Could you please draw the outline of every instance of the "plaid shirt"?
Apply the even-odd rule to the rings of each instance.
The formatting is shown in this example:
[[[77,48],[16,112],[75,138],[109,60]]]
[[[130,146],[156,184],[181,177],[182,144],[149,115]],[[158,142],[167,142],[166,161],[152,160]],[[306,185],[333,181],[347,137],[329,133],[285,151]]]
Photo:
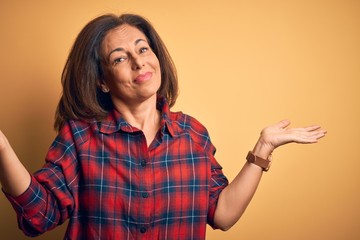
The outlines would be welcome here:
[[[157,108],[162,110],[161,127],[151,145],[147,147],[145,136],[141,131],[131,126],[115,111],[111,112],[104,121],[88,123],[80,121],[69,121],[61,130],[51,146],[47,155],[45,165],[32,176],[29,188],[21,195],[15,198],[7,196],[17,213],[20,228],[28,235],[35,236],[53,228],[70,218],[64,239],[205,239],[206,222],[215,228],[213,220],[219,194],[228,182],[214,156],[215,151],[206,129],[195,119],[180,112],[170,112],[165,100],[159,99]]]

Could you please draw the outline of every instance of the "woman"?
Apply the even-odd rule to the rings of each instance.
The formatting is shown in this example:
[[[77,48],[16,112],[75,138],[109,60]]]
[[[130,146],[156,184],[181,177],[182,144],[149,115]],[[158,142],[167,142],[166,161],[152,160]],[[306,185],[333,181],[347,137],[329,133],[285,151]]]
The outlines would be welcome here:
[[[264,129],[253,150],[249,152],[246,163],[235,179],[229,184],[214,156],[215,148],[211,142],[206,128],[195,119],[180,112],[171,112],[169,108],[175,104],[178,93],[177,77],[173,63],[162,41],[150,23],[139,15],[124,14],[119,17],[112,15],[101,16],[89,22],[79,34],[70,53],[62,75],[63,93],[57,109],[55,125],[58,135],[49,149],[44,167],[33,174],[29,174],[16,156],[4,135],[0,131],[0,178],[4,191],[17,213],[20,228],[29,236],[36,236],[70,219],[64,239],[205,239],[206,224],[224,230],[229,229],[241,216],[255,192],[263,171],[269,168],[271,154],[275,148],[288,143],[314,143],[326,134],[319,126],[293,129],[287,128],[290,122],[286,120]]]

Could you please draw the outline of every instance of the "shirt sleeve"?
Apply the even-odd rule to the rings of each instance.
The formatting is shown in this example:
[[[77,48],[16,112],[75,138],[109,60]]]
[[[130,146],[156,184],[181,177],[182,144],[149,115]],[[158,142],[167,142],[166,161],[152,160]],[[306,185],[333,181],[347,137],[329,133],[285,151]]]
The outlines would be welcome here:
[[[228,180],[223,173],[222,168],[215,158],[215,154],[216,150],[215,146],[211,142],[210,136],[205,126],[200,123],[199,121],[192,117],[187,115],[182,115],[183,119],[179,122],[185,122],[184,125],[190,130],[193,140],[200,145],[203,149],[204,153],[207,157],[210,166],[207,170],[209,175],[209,196],[207,218],[207,223],[214,229],[218,228],[214,222],[214,217],[218,201],[219,196],[222,191],[228,184]]]
[[[16,197],[12,197],[5,193],[17,214],[19,228],[28,236],[37,236],[63,223],[71,214],[74,207],[74,200],[72,188],[76,183],[77,175],[77,168],[75,146],[71,132],[68,127],[64,127],[52,144],[47,154],[46,162],[42,168],[31,176],[31,182],[27,190],[21,195]]]
[[[210,141],[209,141],[207,149],[207,152],[209,152],[211,164],[211,176],[210,183],[209,202],[209,206],[207,219],[208,223],[213,229],[217,229],[217,227],[214,222],[214,218],[216,207],[217,207],[218,199],[222,190],[228,185],[228,180],[224,174],[223,173],[221,165],[218,163],[214,156],[216,150],[214,146],[212,145]]]

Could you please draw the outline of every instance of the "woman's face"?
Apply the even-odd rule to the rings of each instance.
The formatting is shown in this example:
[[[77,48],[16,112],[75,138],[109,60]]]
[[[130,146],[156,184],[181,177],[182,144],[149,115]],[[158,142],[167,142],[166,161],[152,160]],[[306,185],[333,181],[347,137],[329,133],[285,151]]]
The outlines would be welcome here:
[[[105,82],[101,84],[101,88],[110,90],[110,94],[115,107],[118,104],[124,104],[128,106],[141,103],[152,98],[156,99],[156,94],[161,84],[161,76],[160,65],[158,59],[150,47],[145,34],[136,28],[126,24],[124,24],[119,27],[112,30],[106,35],[102,43],[102,53],[106,63],[105,70]]]

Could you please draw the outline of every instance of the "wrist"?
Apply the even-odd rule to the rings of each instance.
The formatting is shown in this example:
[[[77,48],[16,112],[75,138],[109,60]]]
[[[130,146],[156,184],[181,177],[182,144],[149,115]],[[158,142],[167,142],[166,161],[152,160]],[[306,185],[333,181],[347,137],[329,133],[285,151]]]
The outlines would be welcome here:
[[[253,149],[253,154],[262,158],[266,159],[271,155],[275,148],[270,144],[269,144],[261,137],[260,137]]]

